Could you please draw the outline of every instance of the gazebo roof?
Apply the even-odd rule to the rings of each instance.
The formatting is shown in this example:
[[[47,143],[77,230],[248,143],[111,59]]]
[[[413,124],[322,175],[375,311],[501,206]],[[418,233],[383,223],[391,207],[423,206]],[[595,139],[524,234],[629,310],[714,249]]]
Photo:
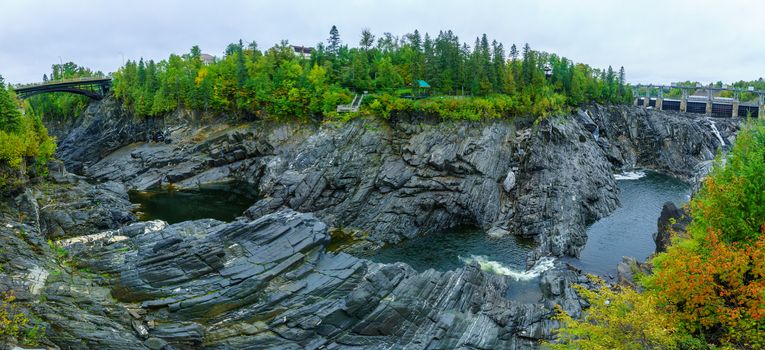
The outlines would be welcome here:
[[[416,82],[418,87],[423,88],[429,88],[431,87],[426,81],[422,80],[417,80]]]

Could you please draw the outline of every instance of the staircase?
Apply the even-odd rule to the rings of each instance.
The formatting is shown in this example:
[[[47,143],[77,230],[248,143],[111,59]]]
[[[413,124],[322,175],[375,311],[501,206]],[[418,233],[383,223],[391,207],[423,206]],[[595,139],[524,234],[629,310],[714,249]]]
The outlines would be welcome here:
[[[360,106],[364,98],[367,94],[367,92],[365,92],[361,95],[356,94],[353,99],[351,104],[338,105],[337,107],[337,111],[338,113],[345,112],[358,112]]]

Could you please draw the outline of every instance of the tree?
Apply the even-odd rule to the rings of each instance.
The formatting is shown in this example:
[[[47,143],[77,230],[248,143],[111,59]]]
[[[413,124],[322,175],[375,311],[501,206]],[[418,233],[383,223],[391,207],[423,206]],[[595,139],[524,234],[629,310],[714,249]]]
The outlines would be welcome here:
[[[559,350],[570,349],[623,349],[627,350],[660,349],[672,349],[677,346],[676,327],[672,319],[667,314],[663,313],[656,298],[650,295],[643,295],[630,288],[626,288],[616,291],[610,289],[600,280],[600,286],[598,290],[594,291],[578,286],[576,291],[585,298],[590,306],[584,313],[581,320],[574,319],[559,307],[557,319],[564,325],[558,331],[559,343],[545,345],[549,348]]]
[[[395,69],[390,59],[385,57],[378,62],[377,67],[377,78],[375,82],[377,88],[382,89],[389,89],[399,87],[403,85],[404,83],[403,79],[400,75]]]
[[[626,81],[625,70],[623,66],[621,66],[619,70],[618,77],[618,93],[623,102],[626,94],[625,84],[626,86]]]
[[[411,45],[413,49],[419,52],[422,51],[422,39],[420,34],[418,30],[415,30],[412,34],[408,35],[408,38]]]
[[[340,36],[339,31],[335,25],[333,25],[329,33],[330,37],[327,39],[328,45],[327,49],[329,53],[335,55],[337,54],[341,44]]]
[[[198,45],[193,45],[190,51],[190,57],[193,59],[197,59],[201,58],[201,50]]]
[[[363,30],[362,28],[361,38],[359,43],[362,48],[366,51],[368,51],[374,44],[375,37],[371,32],[369,28],[364,28]]]
[[[10,133],[18,132],[21,126],[22,117],[17,104],[14,100],[9,90],[6,90],[2,77],[0,77],[0,130]]]

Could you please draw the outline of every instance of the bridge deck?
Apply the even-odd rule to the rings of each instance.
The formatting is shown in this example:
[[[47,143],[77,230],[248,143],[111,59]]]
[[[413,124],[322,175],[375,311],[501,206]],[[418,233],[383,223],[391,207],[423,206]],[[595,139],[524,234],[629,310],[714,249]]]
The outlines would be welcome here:
[[[87,85],[94,85],[111,84],[111,78],[107,77],[88,77],[86,78],[77,78],[73,79],[59,80],[44,82],[28,84],[15,87],[14,90],[18,93],[22,93],[34,91],[49,87],[54,88],[73,87]]]
[[[58,80],[18,86],[14,89],[21,98],[27,98],[37,94],[57,92],[64,92],[78,94],[86,96],[96,100],[99,100],[105,97],[109,90],[111,85],[111,78],[107,77],[89,77],[85,78],[80,78],[64,80]]]

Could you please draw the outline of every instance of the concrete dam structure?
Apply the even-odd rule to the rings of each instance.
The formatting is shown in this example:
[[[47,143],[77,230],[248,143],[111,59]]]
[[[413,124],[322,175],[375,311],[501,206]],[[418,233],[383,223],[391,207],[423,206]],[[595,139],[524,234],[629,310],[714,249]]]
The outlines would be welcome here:
[[[700,87],[652,85],[638,85],[633,87],[634,105],[654,108],[660,110],[667,110],[701,114],[713,117],[752,117],[765,118],[765,91],[739,89],[723,87],[719,88],[713,87]],[[670,95],[665,97],[665,93],[680,90],[681,97]],[[733,97],[725,97],[719,96],[725,91]],[[743,100],[744,95],[749,96],[749,99]]]

